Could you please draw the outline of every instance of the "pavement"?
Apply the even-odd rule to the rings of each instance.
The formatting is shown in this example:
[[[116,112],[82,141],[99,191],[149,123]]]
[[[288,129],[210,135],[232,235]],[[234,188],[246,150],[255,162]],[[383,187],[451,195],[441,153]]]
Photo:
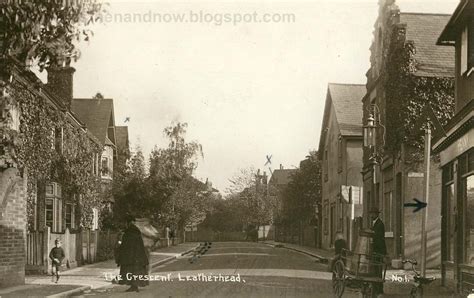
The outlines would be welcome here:
[[[95,289],[112,287],[111,279],[118,274],[119,270],[114,260],[108,260],[63,271],[57,284],[52,282],[51,276],[47,275],[27,275],[25,279],[25,285],[0,289],[0,297],[66,297],[83,293]],[[199,243],[185,243],[156,250],[150,253],[150,267],[154,268],[191,252],[195,250]]]
[[[329,260],[333,252],[290,244],[266,241],[266,243],[242,242],[214,242],[204,249],[196,249],[199,243],[189,243],[159,250],[152,254],[152,266],[149,285],[140,289],[139,293],[124,292],[128,286],[113,284],[105,279],[106,274],[118,274],[118,269],[112,261],[108,261],[85,266],[66,271],[58,284],[51,283],[49,276],[29,277],[25,286],[0,290],[0,297],[42,296],[57,297],[75,296],[122,297],[136,296],[151,297],[324,297],[333,297],[332,282],[332,274],[324,260]],[[400,270],[388,270],[383,297],[405,297],[409,296],[413,274]],[[448,289],[441,286],[438,279],[425,289],[425,297],[458,297]],[[343,297],[361,297],[360,289],[346,287]],[[429,276],[438,276],[436,272],[428,271]],[[398,278],[391,280],[392,274]]]
[[[384,288],[385,293],[384,297],[405,297],[409,296],[411,286],[410,284],[413,280],[414,273],[410,270],[396,269],[392,269],[388,268],[386,272]],[[323,264],[327,264],[334,256],[334,251],[327,250],[287,243],[271,241],[264,241],[265,244],[278,248],[283,248],[305,254],[313,257]],[[436,278],[436,280],[429,285],[424,287],[424,297],[460,297],[451,290],[441,285],[441,274],[440,270],[432,270],[428,269],[426,272],[427,276]]]

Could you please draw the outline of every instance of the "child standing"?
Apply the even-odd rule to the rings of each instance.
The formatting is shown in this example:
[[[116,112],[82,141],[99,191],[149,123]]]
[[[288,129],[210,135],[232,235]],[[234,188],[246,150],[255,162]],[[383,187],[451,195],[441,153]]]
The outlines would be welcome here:
[[[61,247],[61,243],[59,239],[55,239],[55,247],[51,249],[49,256],[52,261],[52,278],[54,282],[54,277],[56,274],[56,283],[58,282],[60,275],[59,276],[60,269],[62,262],[65,257],[65,255],[64,251]]]

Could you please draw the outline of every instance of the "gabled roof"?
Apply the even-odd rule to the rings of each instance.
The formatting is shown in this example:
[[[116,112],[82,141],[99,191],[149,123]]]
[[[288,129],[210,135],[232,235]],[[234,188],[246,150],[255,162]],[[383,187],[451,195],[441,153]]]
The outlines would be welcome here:
[[[116,145],[119,152],[129,152],[129,141],[128,126],[117,126],[115,127],[116,141]]]
[[[99,141],[103,147],[107,142],[111,142],[107,137],[107,131],[109,127],[109,122],[113,114],[113,99],[103,99],[89,98],[87,99],[73,99],[71,103],[71,108],[74,114],[83,122],[84,122],[87,128]]]
[[[269,181],[269,184],[276,185],[287,185],[291,180],[292,175],[297,172],[297,169],[277,169],[275,170],[274,170],[271,177]]]
[[[450,15],[442,14],[410,13],[402,13],[400,15],[400,24],[406,24],[406,42],[414,42],[416,50],[415,57],[417,64],[417,70],[414,75],[428,77],[453,77],[455,62],[454,49],[450,47],[437,46],[437,40],[443,30],[450,19]]]
[[[359,84],[348,84],[328,83],[328,95],[332,101],[340,131],[342,136],[362,136],[362,126],[363,110],[362,99],[366,92],[366,86]]]

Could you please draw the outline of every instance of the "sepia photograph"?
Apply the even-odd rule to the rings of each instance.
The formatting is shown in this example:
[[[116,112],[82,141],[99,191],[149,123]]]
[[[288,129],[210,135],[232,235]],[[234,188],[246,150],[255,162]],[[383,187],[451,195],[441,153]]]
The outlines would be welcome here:
[[[339,297],[474,297],[474,0],[9,0],[0,0],[0,297]]]

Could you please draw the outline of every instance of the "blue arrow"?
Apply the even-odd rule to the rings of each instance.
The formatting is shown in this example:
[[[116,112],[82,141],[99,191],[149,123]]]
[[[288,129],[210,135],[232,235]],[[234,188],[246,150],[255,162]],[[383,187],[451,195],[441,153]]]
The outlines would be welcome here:
[[[419,201],[418,199],[414,198],[415,203],[406,203],[405,202],[404,207],[416,207],[413,211],[413,212],[417,212],[422,209],[426,207],[427,205],[427,203]]]

